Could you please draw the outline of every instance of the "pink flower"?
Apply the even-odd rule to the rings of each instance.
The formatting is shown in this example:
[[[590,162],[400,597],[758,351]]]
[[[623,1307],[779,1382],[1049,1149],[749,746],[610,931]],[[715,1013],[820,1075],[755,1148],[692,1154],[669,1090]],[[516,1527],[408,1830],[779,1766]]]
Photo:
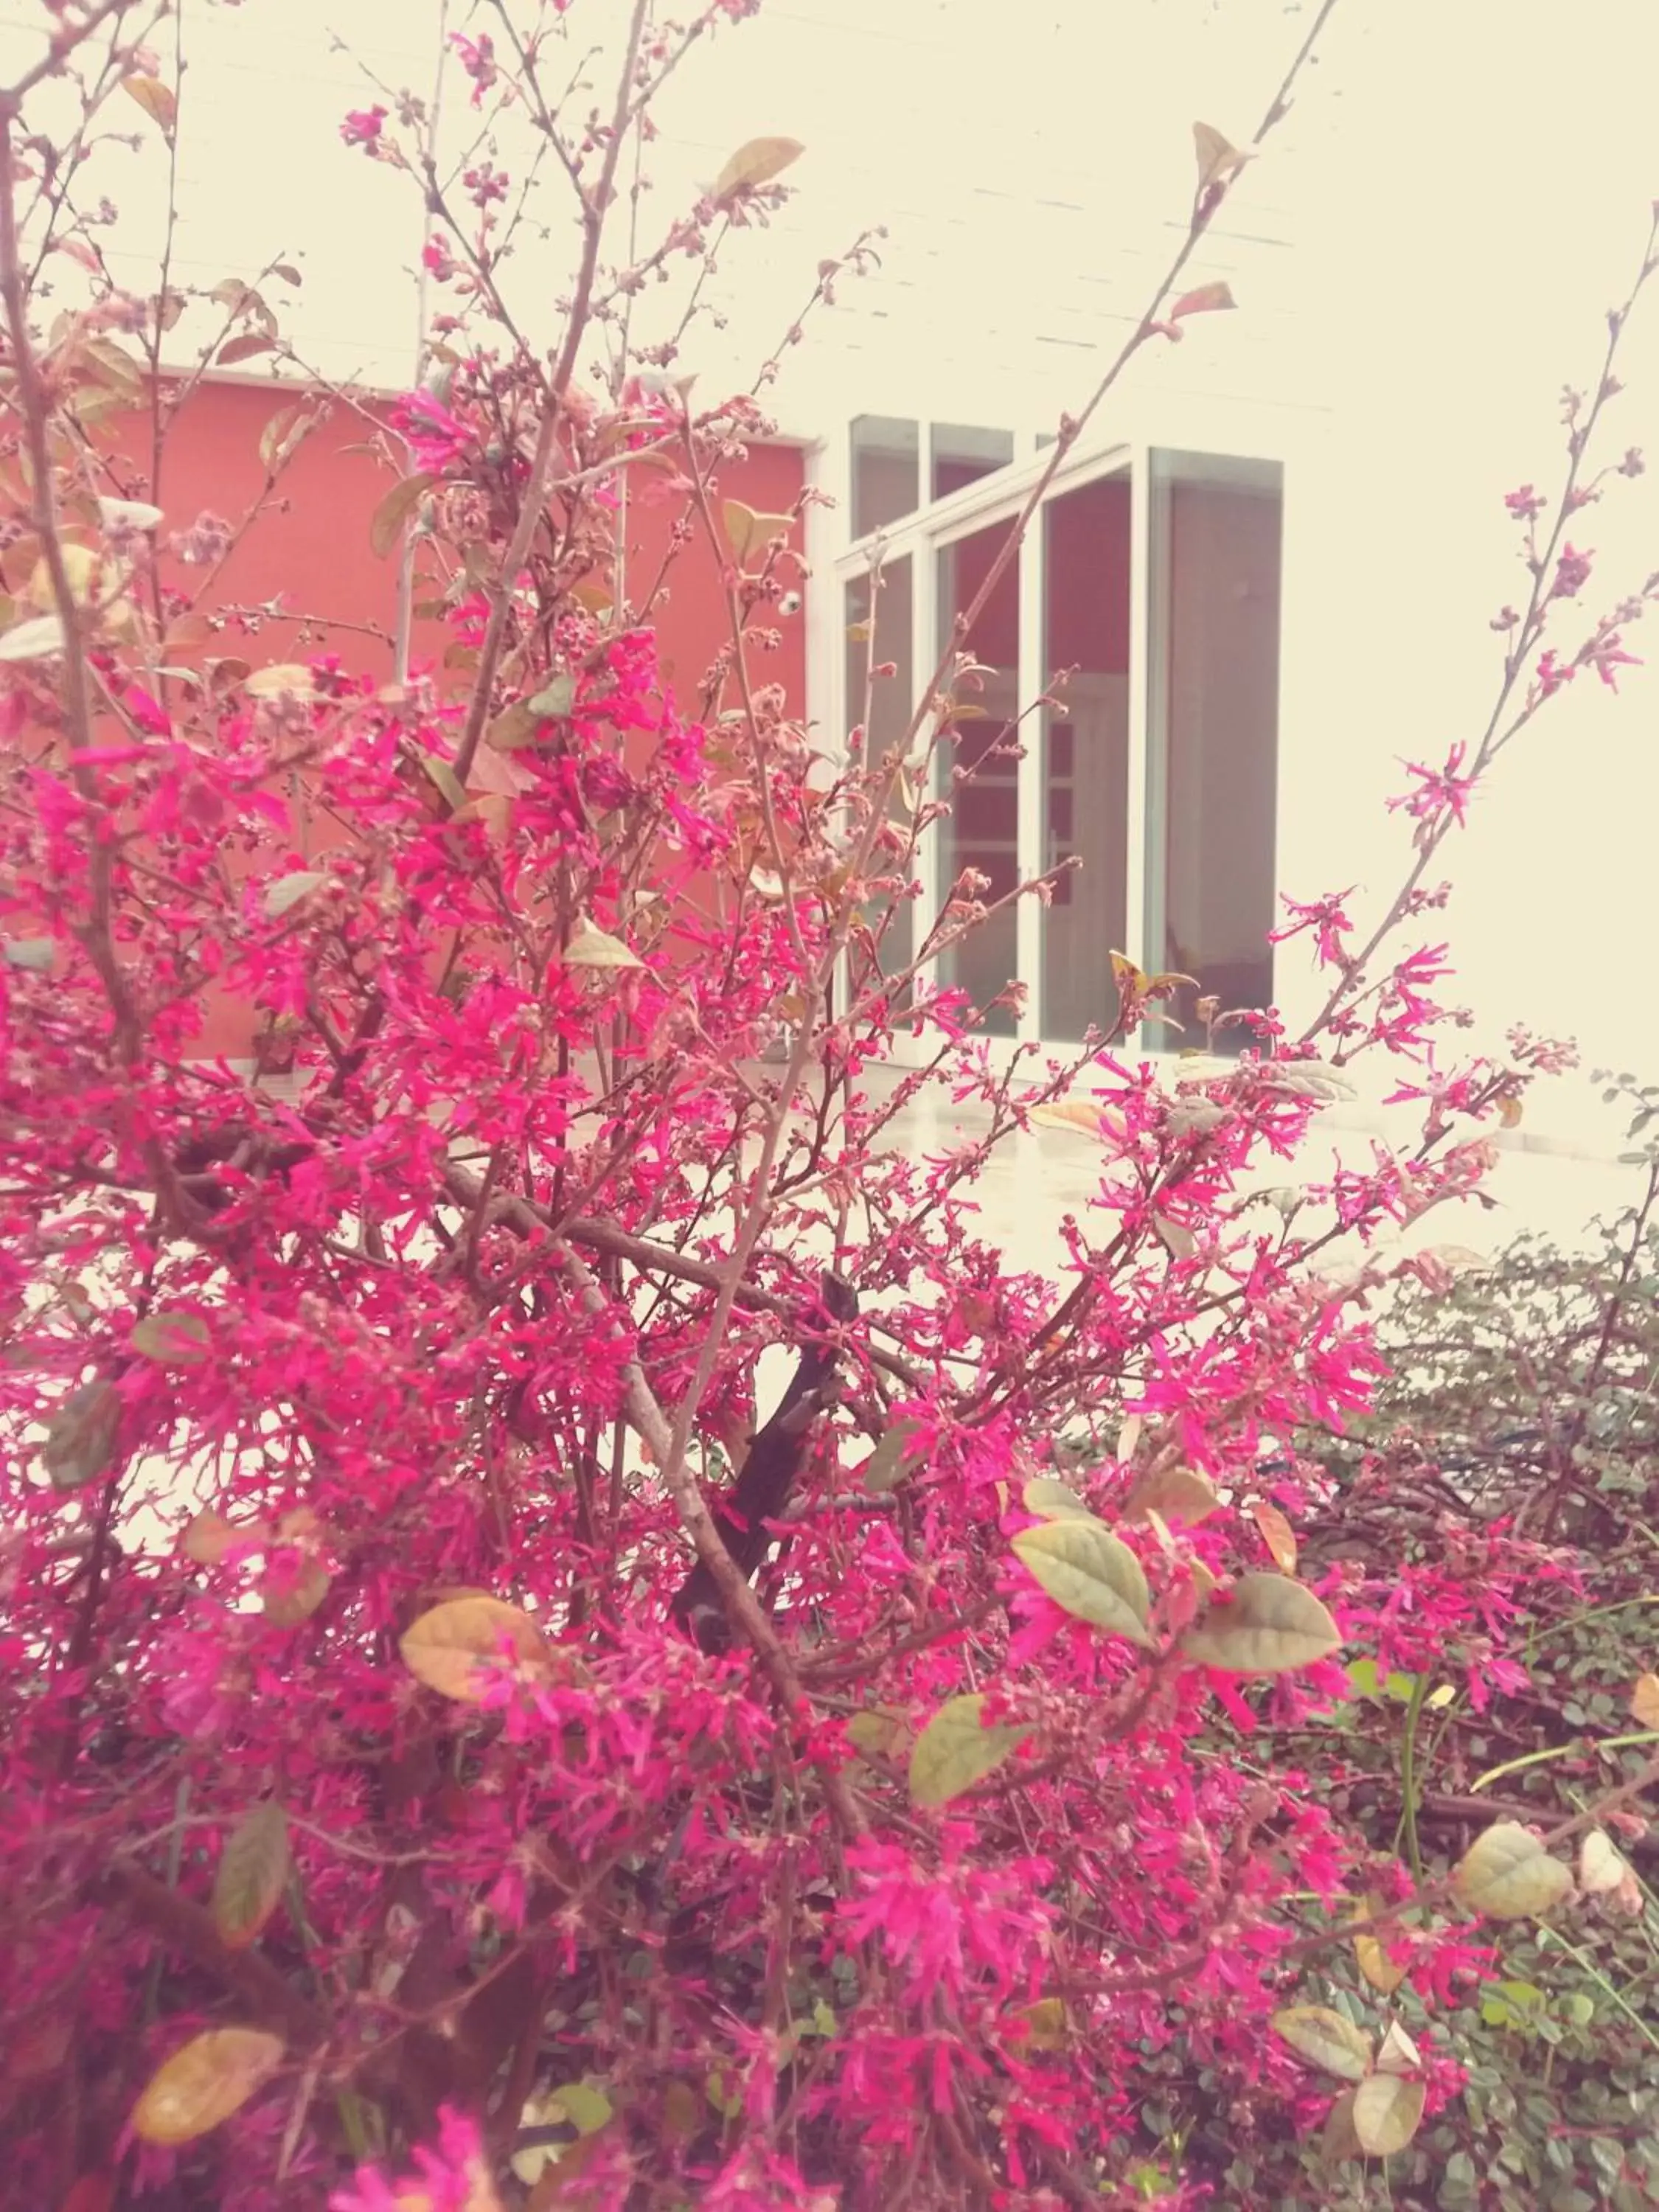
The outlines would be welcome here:
[[[1549,596],[1553,599],[1575,598],[1590,576],[1594,556],[1577,550],[1569,543],[1565,547],[1559,559],[1555,576]]]
[[[476,443],[471,432],[431,393],[419,390],[396,402],[390,411],[391,426],[403,437],[417,467],[439,476],[463,465]]]
[[[384,123],[388,112],[385,106],[378,105],[369,109],[349,112],[340,128],[340,134],[346,145],[372,147],[380,139]]]
[[[425,2212],[473,2212],[496,2201],[477,2123],[447,2105],[439,2111],[440,2136],[436,2148],[422,2146],[415,2149],[413,2171],[392,2184],[374,2166],[360,2166],[352,2186],[333,2191],[329,2197],[330,2212],[404,2212],[412,2201],[419,2201]]]
[[[1599,678],[1605,685],[1616,692],[1618,689],[1617,670],[1621,665],[1643,665],[1641,658],[1630,653],[1623,648],[1620,633],[1613,631],[1593,642],[1583,657],[1585,662],[1595,668]]]
[[[1407,773],[1418,781],[1414,791],[1388,801],[1390,811],[1403,810],[1424,825],[1418,842],[1443,827],[1448,814],[1459,828],[1466,825],[1468,803],[1475,787],[1476,777],[1461,773],[1468,746],[1461,741],[1452,746],[1443,768],[1437,771],[1416,763],[1406,763]]]
[[[481,33],[476,40],[454,33],[450,42],[462,58],[465,73],[473,81],[472,106],[481,106],[484,93],[494,87],[499,76],[492,39],[486,33]]]

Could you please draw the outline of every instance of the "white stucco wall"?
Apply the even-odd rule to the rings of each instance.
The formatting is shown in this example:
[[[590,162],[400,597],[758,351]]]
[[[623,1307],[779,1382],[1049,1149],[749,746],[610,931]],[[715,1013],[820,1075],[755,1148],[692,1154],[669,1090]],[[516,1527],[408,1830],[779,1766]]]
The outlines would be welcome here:
[[[1142,359],[1127,384],[1120,418],[1145,432],[1294,445],[1287,543],[1281,882],[1299,893],[1357,882],[1382,896],[1397,878],[1405,840],[1381,803],[1401,782],[1398,756],[1436,755],[1484,723],[1499,654],[1487,617],[1522,585],[1500,495],[1521,479],[1555,480],[1559,386],[1594,375],[1606,306],[1628,280],[1659,180],[1650,107],[1659,73],[1659,13],[1648,0],[1581,0],[1570,10],[1507,0],[1340,0],[1319,63],[1192,274],[1231,277],[1242,312],[1193,323],[1186,344]],[[1199,116],[1245,138],[1312,13],[1309,0],[766,0],[757,21],[726,30],[665,94],[643,235],[749,135],[781,132],[805,142],[794,201],[774,228],[731,242],[716,291],[729,326],[694,337],[687,360],[717,390],[766,357],[810,289],[817,264],[868,223],[889,225],[884,265],[787,354],[774,402],[789,429],[823,433],[860,410],[1038,427],[1088,390],[1178,233],[1193,179],[1189,125]],[[413,356],[413,267],[424,228],[405,179],[339,144],[340,115],[405,86],[429,90],[441,0],[184,0],[189,75],[181,137],[177,270],[204,285],[285,253],[305,270],[289,324],[305,360],[328,375],[400,382]],[[1460,893],[1448,921],[1468,993],[1488,1023],[1577,1030],[1589,1057],[1659,1070],[1648,1033],[1649,849],[1659,810],[1659,677],[1633,670],[1619,701],[1582,682],[1513,752],[1454,856]],[[1659,500],[1650,477],[1589,511],[1575,537],[1603,556],[1583,609],[1591,617],[1659,564]],[[95,183],[123,205],[113,265],[138,289],[161,238],[166,177],[159,143],[134,109],[142,150],[100,154]],[[569,233],[551,183],[545,245],[527,243],[511,275],[526,328],[552,337]],[[1659,291],[1631,343],[1614,447],[1659,440]],[[1571,1143],[1617,1145],[1578,1084],[1536,1106],[1533,1126]],[[29,50],[37,0],[0,0],[0,70]],[[574,0],[572,33],[615,31],[617,0]],[[448,142],[466,125],[465,86],[451,81]],[[1282,988],[1297,1003],[1299,960],[1290,953]]]

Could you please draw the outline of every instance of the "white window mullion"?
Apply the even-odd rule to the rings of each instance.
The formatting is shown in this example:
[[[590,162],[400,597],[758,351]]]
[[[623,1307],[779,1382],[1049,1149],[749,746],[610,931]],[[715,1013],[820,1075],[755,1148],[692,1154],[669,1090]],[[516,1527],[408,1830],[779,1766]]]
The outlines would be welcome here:
[[[1164,757],[1155,734],[1162,729],[1167,660],[1165,595],[1154,587],[1154,562],[1160,556],[1162,532],[1156,523],[1149,449],[1137,442],[1131,466],[1130,643],[1125,923],[1131,941],[1121,949],[1147,969],[1158,969],[1164,933],[1164,883],[1159,859],[1164,815]]]
[[[913,713],[932,677],[939,653],[937,608],[937,544],[931,533],[923,533],[914,543],[911,574],[912,611],[911,658],[915,693],[911,704]],[[923,835],[918,853],[916,874],[921,888],[915,907],[915,944],[919,947],[937,918],[940,899],[940,825],[936,823]],[[925,721],[912,755],[915,775],[921,782],[923,754],[932,733],[932,721]],[[937,987],[937,961],[931,961],[917,974],[917,988],[930,990]],[[927,774],[922,796],[925,803],[933,798],[936,767]]]
[[[846,763],[852,703],[848,697],[846,617],[848,578],[842,573],[836,556],[849,523],[851,478],[850,442],[846,433],[820,441],[805,457],[805,474],[808,483],[836,502],[832,507],[814,501],[805,509],[803,534],[806,567],[805,661],[806,718],[812,740],[840,767]],[[848,956],[843,951],[831,981],[834,1005],[844,1010],[848,998]]]
[[[1018,630],[1017,712],[1029,711],[1045,687],[1046,512],[1039,508],[1018,551]],[[1034,710],[1020,729],[1026,757],[1018,763],[1017,807],[1017,868],[1018,881],[1026,883],[1041,872],[1047,863],[1042,764],[1042,714]],[[1042,909],[1036,896],[1024,896],[1017,903],[1017,973],[1027,989],[1018,1033],[1021,1042],[1036,1040],[1041,1030]]]

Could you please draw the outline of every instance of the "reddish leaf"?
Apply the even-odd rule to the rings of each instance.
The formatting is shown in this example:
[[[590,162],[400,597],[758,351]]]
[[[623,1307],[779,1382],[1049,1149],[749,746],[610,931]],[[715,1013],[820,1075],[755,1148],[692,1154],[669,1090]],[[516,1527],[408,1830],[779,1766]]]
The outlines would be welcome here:
[[[1197,313],[1231,309],[1237,305],[1226,282],[1218,281],[1205,284],[1181,295],[1168,310],[1170,319],[1175,319]]]
[[[216,357],[217,365],[223,367],[273,350],[277,342],[270,334],[262,331],[249,331],[230,337],[219,349]]]

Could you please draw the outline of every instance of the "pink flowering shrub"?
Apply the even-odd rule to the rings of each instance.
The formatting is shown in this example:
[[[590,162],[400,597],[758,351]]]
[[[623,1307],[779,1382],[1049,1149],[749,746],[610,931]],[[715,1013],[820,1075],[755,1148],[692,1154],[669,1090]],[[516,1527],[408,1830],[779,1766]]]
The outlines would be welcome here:
[[[1242,2145],[1329,2133],[1332,2157],[1399,2154],[1460,2093],[1458,2023],[1502,1920],[1560,1906],[1574,1879],[1549,1842],[1504,1824],[1438,1861],[1399,1851],[1352,1802],[1340,1729],[1357,1677],[1450,1680],[1476,1708],[1524,1686],[1527,1610],[1577,1571],[1557,1532],[1443,1504],[1431,1544],[1346,1543],[1354,1474],[1313,1447],[1364,1415],[1384,1371],[1368,1304],[1390,1266],[1377,1234],[1477,1187],[1550,1045],[1449,1069],[1434,860],[1500,750],[1580,666],[1611,680],[1651,585],[1580,642],[1542,643],[1591,572],[1561,531],[1601,484],[1585,461],[1610,383],[1572,412],[1561,495],[1516,495],[1530,596],[1511,622],[1491,731],[1410,773],[1411,872],[1364,940],[1342,894],[1289,907],[1330,983],[1310,1032],[1208,1004],[1213,1029],[1249,1029],[1241,1056],[1158,1062],[1135,1040],[1169,981],[1120,962],[1120,1019],[1063,1066],[993,1065],[966,996],[882,968],[929,809],[893,810],[902,755],[819,754],[763,664],[775,603],[800,580],[783,522],[722,507],[720,473],[766,424],[752,398],[703,404],[629,349],[623,305],[644,278],[779,205],[787,142],[758,139],[626,267],[606,221],[662,74],[750,9],[730,0],[671,32],[638,5],[602,106],[560,106],[562,5],[456,40],[476,109],[533,114],[576,189],[581,257],[552,358],[519,338],[500,289],[512,181],[481,149],[453,208],[428,179],[427,273],[446,299],[438,375],[396,411],[416,588],[443,604],[455,657],[381,683],[322,657],[213,684],[168,665],[169,627],[216,603],[158,557],[148,485],[118,474],[78,412],[112,331],[149,331],[130,404],[155,383],[162,312],[95,274],[88,304],[43,330],[24,274],[80,234],[21,115],[37,82],[77,88],[88,122],[124,87],[168,137],[179,106],[118,1],[49,13],[56,43],[0,117],[6,368],[4,965],[0,1293],[6,1316],[0,1957],[9,2033],[3,2122],[21,2203],[266,2208],[999,2206],[1206,2200],[1221,2166],[1182,2146],[1200,2104]],[[615,575],[619,485],[665,476],[685,526],[720,551],[729,623],[696,710],[660,680],[647,609]],[[1015,1268],[981,1233],[973,1192],[994,1146],[1036,1120],[1068,1121],[1102,1152],[1098,1194],[1040,1273]],[[1424,1128],[1291,1194],[1270,1189],[1361,1054],[1394,1054]],[[1124,360],[1220,302],[1179,283],[1243,156],[1202,130],[1190,231]],[[274,1085],[201,1055],[210,994],[252,1006],[289,1066]],[[420,176],[425,115],[410,97],[347,115],[345,145]],[[933,1158],[905,1152],[895,1113],[923,1095],[975,1108],[984,1135]],[[915,745],[946,745],[965,653],[948,653],[916,714]],[[902,980],[927,1064],[883,1089]],[[968,883],[953,886],[921,963],[983,915]],[[778,1411],[757,1402],[757,1363],[781,1347],[793,1377]],[[575,380],[597,332],[618,339],[606,389]],[[1057,464],[1118,370],[1057,441]]]

